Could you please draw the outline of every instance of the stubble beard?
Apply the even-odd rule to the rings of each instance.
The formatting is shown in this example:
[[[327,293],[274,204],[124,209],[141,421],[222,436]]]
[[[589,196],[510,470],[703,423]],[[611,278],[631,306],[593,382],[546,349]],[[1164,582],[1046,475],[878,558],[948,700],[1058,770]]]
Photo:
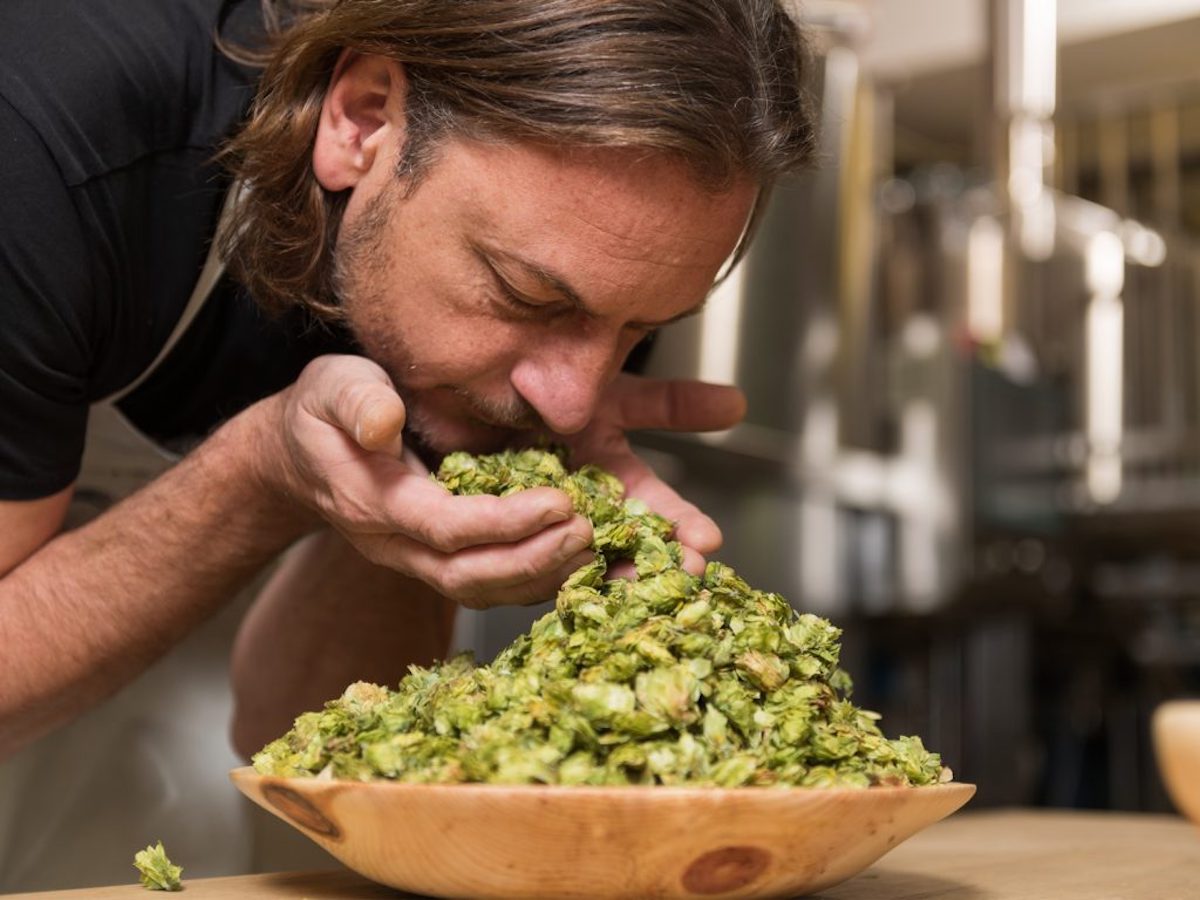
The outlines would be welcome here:
[[[543,429],[541,418],[530,404],[518,397],[510,401],[497,401],[453,384],[441,385],[442,390],[452,392],[471,418],[479,437],[467,446],[448,438],[444,424],[422,403],[422,392],[410,383],[408,374],[416,369],[414,353],[389,324],[386,286],[390,276],[386,262],[385,236],[394,204],[402,201],[398,186],[390,185],[369,201],[361,216],[340,230],[334,254],[333,287],[346,314],[346,325],[366,356],[384,369],[406,406],[406,438],[427,462],[453,451],[491,452],[516,443],[527,442],[531,433]]]

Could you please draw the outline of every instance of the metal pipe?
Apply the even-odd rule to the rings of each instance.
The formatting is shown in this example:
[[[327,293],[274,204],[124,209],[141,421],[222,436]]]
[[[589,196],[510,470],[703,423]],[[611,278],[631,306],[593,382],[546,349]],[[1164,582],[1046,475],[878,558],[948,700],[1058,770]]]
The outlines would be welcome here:
[[[990,0],[991,70],[996,138],[993,153],[994,176],[1008,216],[1011,234],[1026,256],[1043,259],[1052,253],[1054,237],[1054,207],[1047,190],[1053,167],[1057,52],[1056,0]]]

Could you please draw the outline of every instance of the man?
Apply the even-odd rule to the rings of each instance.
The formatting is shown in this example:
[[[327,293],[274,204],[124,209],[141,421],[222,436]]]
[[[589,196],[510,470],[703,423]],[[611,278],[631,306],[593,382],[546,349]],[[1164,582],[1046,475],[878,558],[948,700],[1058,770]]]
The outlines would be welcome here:
[[[214,614],[266,563],[297,543],[243,620],[233,654],[236,747],[247,755],[357,677],[394,683],[408,664],[444,654],[450,629],[444,598],[476,608],[544,600],[583,559],[591,531],[560,492],[545,489],[499,498],[453,498],[428,479],[426,466],[451,449],[487,450],[545,433],[623,476],[632,491],[675,520],[693,568],[721,542],[717,526],[655,478],[628,450],[626,428],[728,428],[742,413],[735,389],[643,381],[619,371],[631,349],[655,329],[698,310],[774,178],[807,162],[811,140],[796,28],[771,0],[353,0],[263,4],[209,0],[10,0],[1,16],[0,130],[8,147],[0,267],[6,325],[0,340],[0,675],[0,754],[27,746],[113,694]],[[112,409],[160,444],[188,451],[177,464],[107,493],[126,497],[76,529],[63,527],[92,467],[87,423],[111,419]],[[212,154],[235,132],[224,158],[241,185],[229,195],[220,244],[234,277],[219,278],[206,249],[230,182],[213,168]],[[274,34],[254,105],[239,127],[258,72],[242,64],[262,41],[263,26]],[[209,47],[215,31],[228,57]]]

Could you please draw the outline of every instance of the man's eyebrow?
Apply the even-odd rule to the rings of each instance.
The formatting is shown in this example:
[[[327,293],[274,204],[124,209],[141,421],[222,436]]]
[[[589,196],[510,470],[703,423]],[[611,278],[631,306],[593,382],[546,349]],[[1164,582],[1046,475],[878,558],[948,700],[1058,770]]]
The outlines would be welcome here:
[[[496,270],[493,259],[516,267],[545,287],[556,292],[569,304],[585,314],[593,317],[597,316],[586,304],[565,278],[534,261],[525,258],[514,252],[482,247],[472,242],[472,249],[481,259],[499,278],[503,275]],[[706,302],[706,298],[700,301],[697,305],[666,320],[655,322],[631,322],[630,324],[638,327],[652,329],[660,328],[699,313],[703,310]]]
[[[537,263],[512,252],[483,247],[473,243],[472,248],[485,264],[495,272],[494,259],[521,269],[523,273],[559,294],[573,306],[590,315],[594,315],[587,307],[579,295],[564,278]]]

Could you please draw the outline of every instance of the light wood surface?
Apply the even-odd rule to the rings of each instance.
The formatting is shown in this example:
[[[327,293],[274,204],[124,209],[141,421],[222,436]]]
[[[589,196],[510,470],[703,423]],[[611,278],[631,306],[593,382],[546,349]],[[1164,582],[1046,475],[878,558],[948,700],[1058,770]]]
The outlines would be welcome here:
[[[437,785],[262,777],[247,766],[231,773],[235,785],[261,807],[289,822],[354,871],[389,886],[437,897],[507,898],[552,898],[556,900],[615,900],[790,897],[834,885],[859,872],[907,838],[958,809],[975,793],[972,785],[950,784],[919,788],[821,789],[720,789],[689,787],[606,787],[455,784]]]
[[[863,873],[816,896],[821,900],[1104,900],[1194,900],[1200,896],[1200,832],[1178,817],[1062,812],[963,812],[918,834]],[[182,900],[392,900],[414,896],[376,885],[346,871],[314,873],[295,873],[186,880]],[[7,896],[7,900],[141,900],[172,895],[150,894],[135,885]]]
[[[1196,900],[1200,897],[1200,832],[1180,817],[1076,812],[966,812],[926,831],[857,878],[820,895],[821,900],[907,900],[942,898],[967,900]]]
[[[400,900],[407,897],[417,897],[369,881],[347,870],[316,872],[295,872],[199,879],[188,879],[185,866],[182,892],[151,892],[136,883],[137,873],[131,868],[131,876],[135,884],[74,890],[0,895],[6,900],[123,900],[271,900]]]

